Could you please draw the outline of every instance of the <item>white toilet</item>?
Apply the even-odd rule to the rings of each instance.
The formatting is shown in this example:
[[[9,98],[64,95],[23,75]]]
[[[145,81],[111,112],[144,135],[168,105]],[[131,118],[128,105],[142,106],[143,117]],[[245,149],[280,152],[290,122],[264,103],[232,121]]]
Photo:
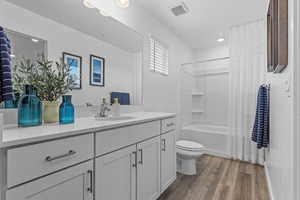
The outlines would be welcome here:
[[[176,142],[177,162],[177,172],[187,175],[195,175],[197,171],[196,170],[196,161],[204,152],[204,147],[200,144],[196,142],[184,140],[180,140]]]

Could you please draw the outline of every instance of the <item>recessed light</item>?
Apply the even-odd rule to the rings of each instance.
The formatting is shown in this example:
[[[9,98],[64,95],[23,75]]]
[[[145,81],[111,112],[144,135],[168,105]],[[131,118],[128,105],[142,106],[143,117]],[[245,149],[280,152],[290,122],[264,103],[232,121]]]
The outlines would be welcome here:
[[[34,38],[32,38],[32,42],[36,42],[35,43],[39,42],[39,40]]]
[[[99,9],[99,13],[103,16],[105,17],[109,17],[110,15],[106,12],[102,10]]]
[[[224,38],[220,38],[216,40],[219,42],[224,42],[226,40]]]
[[[128,8],[130,4],[130,0],[116,0],[116,4],[120,7],[123,8]]]
[[[91,4],[90,0],[83,0],[83,5],[88,8],[96,8]]]

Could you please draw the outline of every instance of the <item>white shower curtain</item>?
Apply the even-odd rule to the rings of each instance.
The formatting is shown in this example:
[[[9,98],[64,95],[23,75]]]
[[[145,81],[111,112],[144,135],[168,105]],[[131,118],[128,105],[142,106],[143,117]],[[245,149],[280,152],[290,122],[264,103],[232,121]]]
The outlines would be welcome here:
[[[230,54],[231,60],[230,79],[229,122],[230,141],[229,143],[231,155],[233,159],[248,161],[254,163],[263,164],[264,160],[264,150],[257,150],[256,144],[251,141],[251,135],[255,117],[256,107],[256,98],[259,86],[265,82],[265,77],[267,66],[267,35],[266,22],[263,20],[235,27],[230,30],[229,41]]]

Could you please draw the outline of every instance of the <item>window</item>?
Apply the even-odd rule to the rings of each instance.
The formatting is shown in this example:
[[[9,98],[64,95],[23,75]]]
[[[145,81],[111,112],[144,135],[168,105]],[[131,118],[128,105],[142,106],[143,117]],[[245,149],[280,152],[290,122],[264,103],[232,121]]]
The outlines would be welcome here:
[[[168,50],[167,46],[162,43],[156,39],[154,37],[150,36],[150,70],[152,70],[155,72],[160,73],[164,75],[168,75]]]

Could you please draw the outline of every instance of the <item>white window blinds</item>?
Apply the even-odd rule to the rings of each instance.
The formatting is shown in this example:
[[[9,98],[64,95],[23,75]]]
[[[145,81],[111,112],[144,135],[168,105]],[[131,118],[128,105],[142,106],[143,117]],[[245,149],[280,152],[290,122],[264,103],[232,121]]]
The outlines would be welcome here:
[[[168,48],[163,44],[159,41],[151,36],[150,37],[150,69],[156,72],[160,73],[164,75],[168,75]]]

